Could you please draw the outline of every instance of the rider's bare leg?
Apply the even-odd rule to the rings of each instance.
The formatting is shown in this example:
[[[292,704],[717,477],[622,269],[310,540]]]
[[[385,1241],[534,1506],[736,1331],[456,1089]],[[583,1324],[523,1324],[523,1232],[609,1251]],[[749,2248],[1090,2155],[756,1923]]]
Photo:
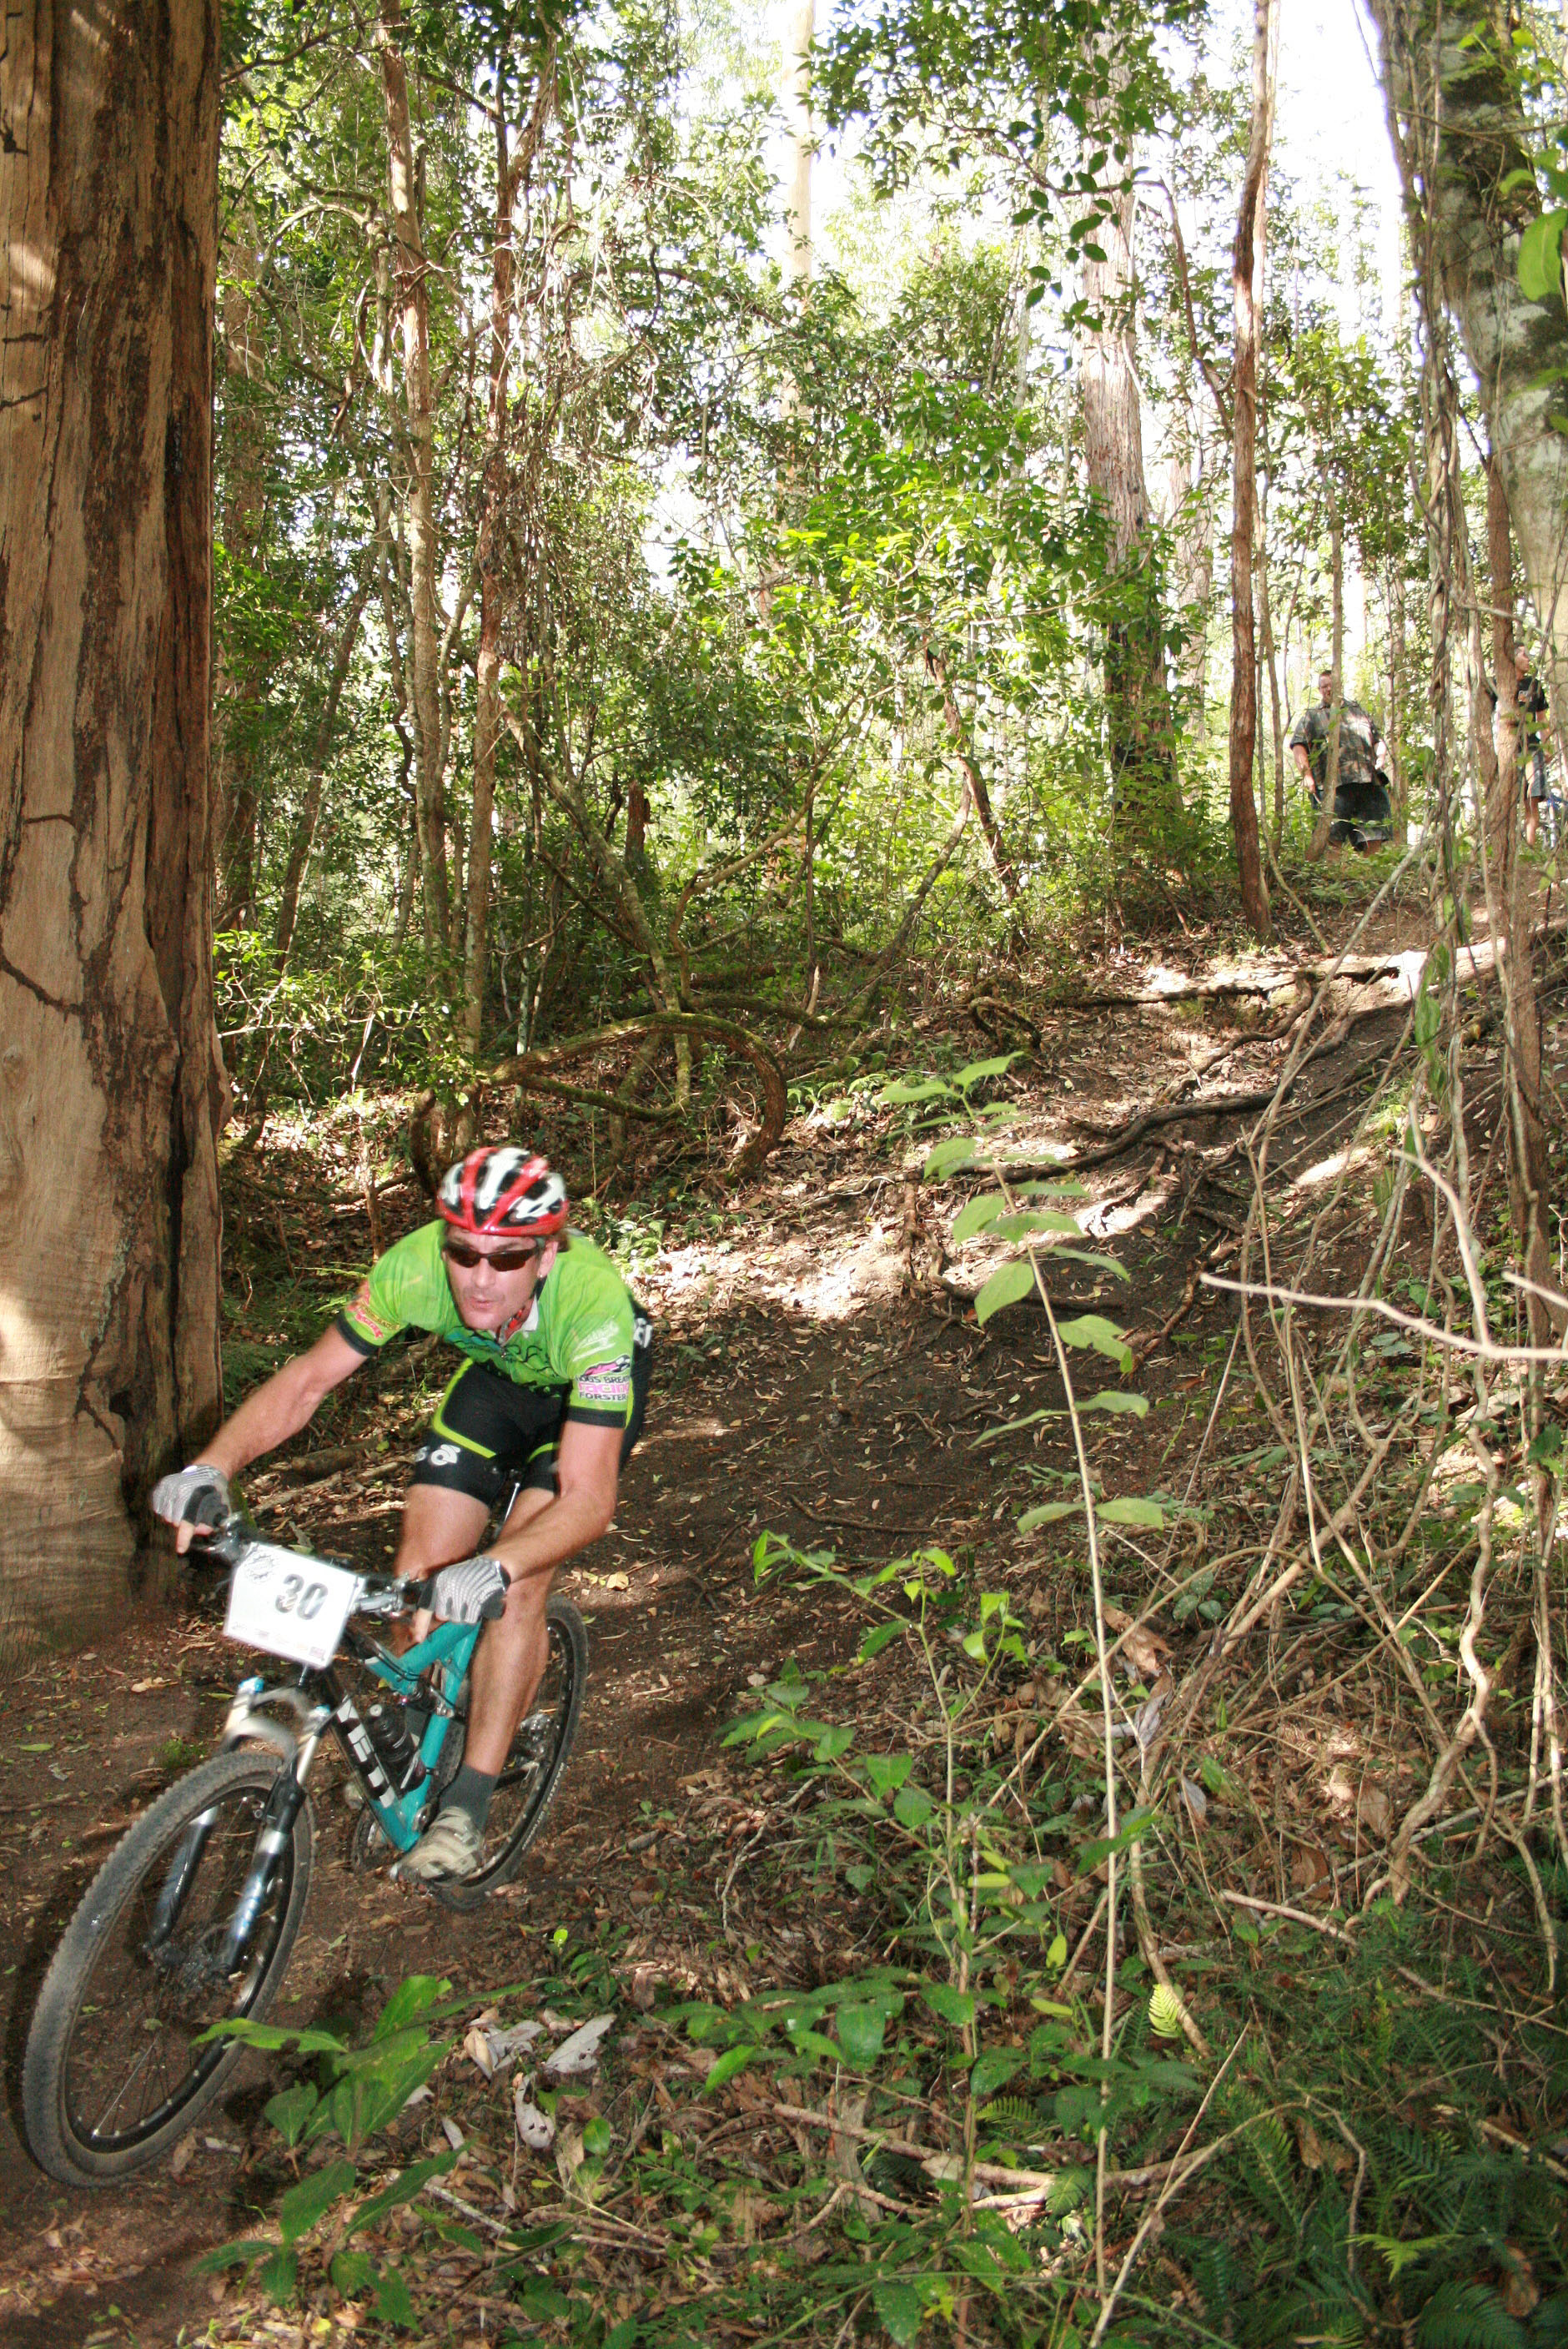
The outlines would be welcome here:
[[[408,1579],[427,1579],[443,1566],[472,1556],[481,1540],[490,1513],[485,1504],[470,1495],[433,1485],[414,1484],[406,1495],[399,1544],[393,1571]],[[428,1626],[428,1614],[417,1619]]]
[[[415,1485],[406,1494],[399,1544],[393,1568],[399,1578],[413,1580],[428,1579],[441,1567],[472,1556],[480,1541],[490,1513],[484,1504],[469,1495],[432,1485]],[[397,1653],[429,1635],[434,1618],[423,1609],[409,1619],[397,1620],[387,1626],[387,1644]]]
[[[508,1595],[504,1616],[483,1629],[470,1668],[469,1715],[464,1759],[470,1767],[485,1775],[499,1775],[520,1722],[538,1688],[549,1653],[545,1613],[552,1578],[546,1573],[514,1583]],[[441,1566],[475,1554],[490,1515],[483,1502],[438,1486],[416,1485],[407,1493],[395,1572],[406,1578],[427,1578]],[[548,1506],[554,1496],[540,1489],[521,1492],[506,1519],[506,1529],[514,1532]],[[434,1619],[423,1609],[413,1618],[410,1635],[417,1640],[427,1636]]]
[[[470,1700],[465,1760],[479,1772],[500,1775],[518,1726],[537,1692],[549,1656],[546,1609],[552,1576],[546,1571],[515,1581],[508,1593],[504,1616],[484,1628],[470,1667]],[[542,1490],[522,1491],[506,1519],[505,1531],[514,1533],[551,1505],[554,1495]]]

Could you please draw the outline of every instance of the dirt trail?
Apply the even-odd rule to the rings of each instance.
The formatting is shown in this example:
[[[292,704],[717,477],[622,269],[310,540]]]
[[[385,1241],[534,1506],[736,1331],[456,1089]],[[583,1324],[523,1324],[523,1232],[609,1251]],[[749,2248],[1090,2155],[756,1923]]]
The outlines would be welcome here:
[[[752,1812],[717,1741],[738,1700],[792,1656],[809,1671],[845,1662],[856,1633],[831,1605],[786,1585],[754,1586],[749,1550],[764,1527],[869,1562],[931,1539],[957,1554],[973,1546],[1027,1606],[1043,1537],[1018,1537],[1011,1520],[1066,1451],[1057,1420],[982,1444],[985,1429],[1060,1402],[1042,1315],[1021,1306],[978,1330],[964,1300],[984,1273],[983,1248],[946,1265],[943,1242],[963,1190],[923,1191],[906,1177],[922,1144],[861,1108],[824,1106],[793,1126],[765,1179],[728,1211],[692,1218],[635,1277],[660,1330],[654,1407],[611,1534],[564,1581],[590,1624],[593,1671],[577,1754],[527,1879],[466,1920],[346,1864],[351,1819],[325,1768],[316,1799],[319,1873],[279,2020],[355,2023],[408,1971],[439,1972],[477,1993],[527,1973],[558,1926],[583,1940],[627,1931],[615,1969],[644,2002],[658,1981],[733,1995],[760,1979],[797,1977],[830,1960],[822,1921],[748,1909],[744,1871]],[[32,2166],[17,2137],[17,2071],[35,1987],[83,1885],[130,1815],[211,1745],[237,1669],[211,1597],[143,1616],[92,1653],[35,1665],[11,1682],[12,1744],[0,1756],[0,1946],[5,1949],[6,2106],[0,2116],[0,2184],[12,2221],[0,2260],[0,2335],[15,2349],[88,2342],[165,2344],[205,2323],[221,2292],[187,2273],[196,2251],[248,2228],[257,2183],[275,2175],[260,2107],[272,2088],[259,2059],[208,2121],[184,2171],[92,2196],[57,2189]],[[1011,1148],[1050,1155],[1146,1105],[1234,1043],[1212,1088],[1241,1092],[1278,1066],[1253,1005],[1222,1000],[1047,1018],[1041,1051],[1017,1063]],[[1180,1309],[1191,1266],[1241,1220],[1246,1192],[1231,1149],[1241,1125],[1195,1111],[1094,1172],[1092,1228],[1131,1271],[1129,1288],[1075,1267],[1075,1299],[1150,1334]],[[1230,1303],[1202,1291],[1180,1326],[1140,1368],[1150,1419],[1105,1423],[1098,1439],[1109,1487],[1180,1489],[1208,1408],[1205,1346],[1233,1318]],[[331,1480],[271,1511],[269,1526],[380,1561],[391,1539],[398,1483],[363,1476]],[[1281,1146],[1305,1164],[1352,1118],[1400,1019],[1397,995],[1313,1070],[1310,1107]],[[364,1397],[360,1441],[396,1413],[396,1371]],[[1129,959],[1105,983],[1130,991],[1151,966]]]

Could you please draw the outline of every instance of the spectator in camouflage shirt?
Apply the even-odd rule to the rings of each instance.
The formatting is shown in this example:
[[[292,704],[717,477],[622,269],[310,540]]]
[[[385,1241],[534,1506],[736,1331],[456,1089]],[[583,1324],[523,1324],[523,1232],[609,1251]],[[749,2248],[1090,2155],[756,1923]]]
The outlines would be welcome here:
[[[1339,707],[1338,774],[1329,840],[1336,844],[1346,842],[1362,853],[1382,844],[1390,837],[1392,812],[1387,789],[1377,762],[1381,737],[1376,722],[1360,705],[1347,698]],[[1320,807],[1326,781],[1328,749],[1335,713],[1332,667],[1325,665],[1319,671],[1319,704],[1300,713],[1290,737],[1296,770],[1315,808]]]

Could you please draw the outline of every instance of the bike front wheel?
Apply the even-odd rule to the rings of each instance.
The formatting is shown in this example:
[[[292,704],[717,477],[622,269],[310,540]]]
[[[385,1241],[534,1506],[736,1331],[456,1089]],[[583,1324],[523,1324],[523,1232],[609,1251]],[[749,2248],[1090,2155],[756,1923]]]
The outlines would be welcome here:
[[[75,2186],[109,2183],[146,2168],[170,2148],[218,2094],[245,2052],[242,2044],[224,2039],[197,2044],[214,2023],[263,2017],[281,1984],[304,1915],[311,1874],[313,1827],[308,1800],[296,1814],[236,1968],[227,1971],[222,1961],[230,1924],[254,1857],[281,1764],[274,1754],[243,1750],[218,1754],[176,1784],[144,1813],[106,1861],[77,1909],[46,1974],[33,2016],[24,2064],[24,2112],[30,2149],[50,2176]]]

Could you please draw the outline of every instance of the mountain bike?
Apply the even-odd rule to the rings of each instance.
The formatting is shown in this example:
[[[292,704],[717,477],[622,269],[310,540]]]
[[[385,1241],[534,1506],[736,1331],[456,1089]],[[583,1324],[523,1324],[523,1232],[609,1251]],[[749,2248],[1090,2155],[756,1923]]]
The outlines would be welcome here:
[[[235,1692],[217,1752],[150,1804],[105,1861],[74,1914],[46,1976],[33,2015],[22,2074],[26,2131],[34,2156],[53,2178],[75,2186],[113,2183],[154,2163],[216,2098],[245,2052],[242,2042],[203,2036],[216,2023],[263,2017],[281,1987],[304,1913],[313,1868],[314,1823],[307,1785],[325,1733],[333,1733],[364,1799],[350,1847],[355,1865],[377,1867],[413,1846],[460,1764],[466,1731],[469,1666],[481,1627],[441,1624],[399,1656],[360,1626],[410,1612],[423,1587],[269,1543],[237,1513],[214,1528],[201,1556],[230,1570],[226,1634],[297,1667],[290,1680],[244,1679]],[[445,1906],[466,1911],[514,1876],[552,1800],[576,1732],[587,1671],[587,1636],[576,1609],[556,1596],[548,1604],[549,1661],[531,1711],[521,1723],[498,1783],[477,1873],[428,1888]]]

